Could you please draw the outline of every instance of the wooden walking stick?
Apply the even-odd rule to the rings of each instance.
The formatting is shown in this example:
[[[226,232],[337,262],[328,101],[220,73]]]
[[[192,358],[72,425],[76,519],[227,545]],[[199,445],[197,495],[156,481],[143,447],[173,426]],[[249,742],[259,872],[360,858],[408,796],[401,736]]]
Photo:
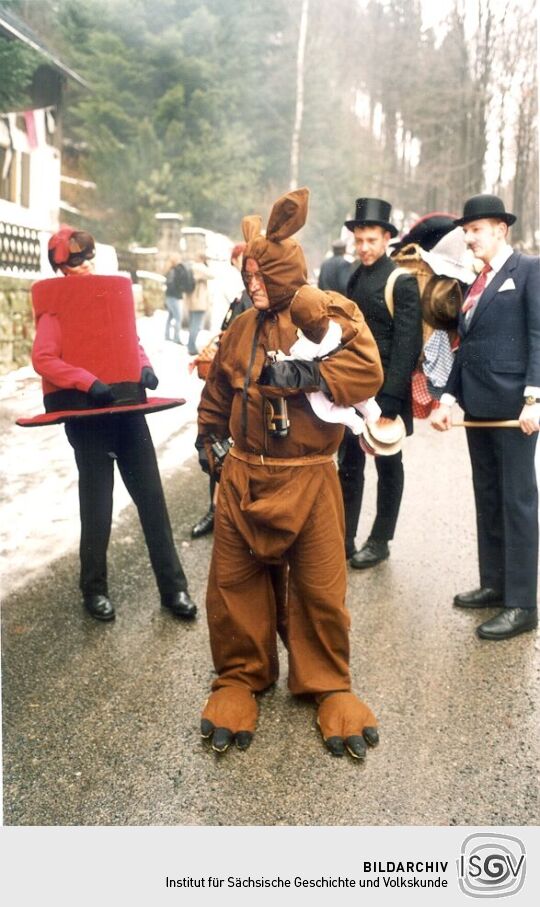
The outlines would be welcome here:
[[[452,427],[481,428],[519,428],[520,424],[518,420],[497,420],[493,421],[457,421],[452,423]]]

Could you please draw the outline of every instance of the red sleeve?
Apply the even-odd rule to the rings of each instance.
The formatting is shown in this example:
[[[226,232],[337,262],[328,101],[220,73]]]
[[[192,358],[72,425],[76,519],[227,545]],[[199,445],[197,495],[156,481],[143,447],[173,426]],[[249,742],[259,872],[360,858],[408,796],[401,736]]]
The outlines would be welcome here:
[[[62,360],[61,328],[55,315],[45,313],[39,317],[32,353],[32,363],[36,372],[43,377],[51,384],[59,388],[74,388],[86,393],[96,380],[96,376],[84,369],[72,365]]]
[[[143,367],[148,367],[153,369],[152,365],[143,347],[139,341],[139,355],[140,365],[141,371]]]

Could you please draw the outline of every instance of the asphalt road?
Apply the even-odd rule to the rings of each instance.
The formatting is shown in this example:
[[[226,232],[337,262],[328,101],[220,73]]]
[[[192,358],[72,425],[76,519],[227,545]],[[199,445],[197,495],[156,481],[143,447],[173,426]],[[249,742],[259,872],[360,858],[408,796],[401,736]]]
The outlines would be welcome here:
[[[190,626],[162,612],[134,508],[123,509],[115,525],[110,550],[111,595],[118,610],[115,624],[100,624],[84,614],[79,601],[76,545],[57,560],[53,554],[40,572],[3,600],[2,613],[3,770],[5,825],[539,825],[539,642],[532,633],[499,644],[477,640],[475,624],[494,612],[468,613],[451,608],[452,594],[477,585],[473,504],[465,439],[459,428],[441,437],[422,423],[405,447],[406,487],[398,532],[388,561],[369,571],[349,571],[348,605],[352,616],[352,671],[355,689],[371,706],[380,720],[381,743],[362,764],[331,756],[323,747],[311,703],[295,701],[288,693],[286,654],[281,652],[282,675],[277,685],[261,697],[258,729],[250,750],[217,756],[199,739],[199,715],[213,677],[204,612],[204,597],[212,538],[191,542],[188,529],[207,506],[207,484],[194,459],[165,475],[165,488],[179,550],[202,616]],[[358,541],[367,536],[374,507],[375,473],[372,464]]]

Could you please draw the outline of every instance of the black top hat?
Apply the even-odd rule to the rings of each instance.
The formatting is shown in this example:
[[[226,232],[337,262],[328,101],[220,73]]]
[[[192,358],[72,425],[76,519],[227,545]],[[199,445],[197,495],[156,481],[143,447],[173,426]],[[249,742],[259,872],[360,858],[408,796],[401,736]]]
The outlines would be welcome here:
[[[412,243],[418,244],[424,251],[429,251],[447,234],[455,228],[454,215],[436,212],[431,214],[426,215],[415,222],[407,234],[400,239],[399,248]]]
[[[390,233],[392,237],[397,236],[398,232],[397,228],[389,222],[391,207],[390,203],[377,198],[360,198],[356,200],[355,220],[350,220],[345,222],[345,226],[352,231],[356,227],[375,225],[381,226]]]
[[[517,220],[516,216],[505,211],[504,203],[499,197],[487,194],[481,194],[472,197],[465,202],[463,213],[463,217],[454,221],[456,226],[480,219],[492,218],[504,221],[510,226]]]

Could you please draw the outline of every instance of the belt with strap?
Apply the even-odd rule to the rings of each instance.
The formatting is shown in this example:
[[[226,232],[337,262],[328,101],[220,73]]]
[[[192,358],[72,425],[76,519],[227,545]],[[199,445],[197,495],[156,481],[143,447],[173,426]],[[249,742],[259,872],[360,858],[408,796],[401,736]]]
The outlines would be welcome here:
[[[333,461],[333,455],[320,455],[292,458],[279,458],[266,456],[265,454],[251,454],[241,450],[234,446],[229,450],[229,455],[235,458],[254,466],[272,466],[295,467],[319,465]]]

